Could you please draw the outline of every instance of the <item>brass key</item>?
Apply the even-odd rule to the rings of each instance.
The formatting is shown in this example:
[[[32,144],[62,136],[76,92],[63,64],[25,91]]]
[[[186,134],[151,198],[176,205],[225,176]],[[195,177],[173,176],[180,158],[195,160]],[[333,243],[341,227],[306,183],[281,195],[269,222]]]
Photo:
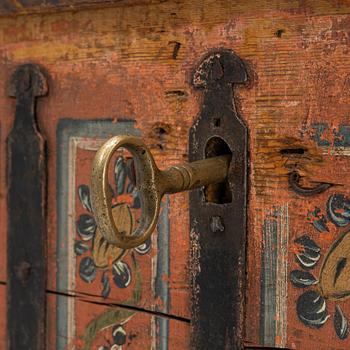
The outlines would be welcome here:
[[[92,204],[97,224],[102,234],[107,241],[123,249],[131,249],[144,243],[151,235],[157,223],[161,200],[164,194],[176,193],[197,188],[211,184],[221,183],[225,181],[228,172],[231,156],[227,155],[213,157],[190,163],[174,166],[164,171],[158,169],[150,152],[141,139],[133,136],[120,135],[110,139],[98,150],[94,159],[91,179],[92,199]],[[133,155],[136,178],[136,188],[140,192],[142,213],[139,226],[132,235],[118,231],[112,215],[112,200],[108,183],[108,168],[112,155],[120,148],[125,148]]]

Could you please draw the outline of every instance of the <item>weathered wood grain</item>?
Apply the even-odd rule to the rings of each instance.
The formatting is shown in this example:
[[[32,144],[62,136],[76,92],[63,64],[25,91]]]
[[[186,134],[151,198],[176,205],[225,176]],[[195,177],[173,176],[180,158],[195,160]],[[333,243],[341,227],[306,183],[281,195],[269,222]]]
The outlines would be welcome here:
[[[319,233],[307,217],[318,206],[324,215],[329,195],[336,192],[348,193],[349,146],[347,142],[350,106],[349,77],[350,70],[349,41],[350,6],[347,1],[206,1],[123,4],[111,8],[12,17],[0,19],[0,81],[7,81],[11,70],[18,63],[36,61],[46,66],[52,77],[52,90],[48,101],[39,102],[40,124],[48,140],[49,154],[49,189],[48,212],[50,289],[55,291],[57,210],[56,167],[57,162],[56,129],[60,118],[89,119],[132,119],[162,167],[188,159],[188,131],[201,106],[201,96],[190,87],[191,73],[199,59],[211,48],[224,47],[232,49],[249,64],[251,79],[250,86],[237,89],[238,108],[249,129],[250,169],[249,181],[248,244],[245,339],[246,344],[283,346],[291,348],[329,350],[329,342],[336,349],[346,349],[348,344],[335,336],[332,318],[320,329],[307,328],[297,317],[295,303],[303,291],[292,286],[288,281],[290,271],[300,267],[295,261],[293,240],[306,232],[321,246],[323,257],[339,231],[329,223],[329,232]],[[188,219],[188,194],[174,195],[170,200],[170,275],[163,278],[169,281],[170,312],[174,315],[189,318],[188,261],[189,244]],[[288,173],[294,168],[300,172],[306,186],[319,181],[339,184],[320,196],[304,199],[288,189]],[[13,108],[2,88],[0,92],[1,140],[5,139],[9,133]],[[273,280],[271,290],[277,314],[265,313],[266,307],[261,304],[261,296],[274,270],[282,278]],[[5,167],[1,167],[0,214],[5,222]],[[5,254],[0,253],[0,276],[6,279]],[[346,315],[350,315],[349,302],[345,300],[341,305]],[[304,149],[302,153],[282,153],[286,149]],[[262,261],[272,268],[270,275],[264,272]],[[6,236],[6,226],[0,225],[0,237]],[[333,318],[335,301],[327,305]],[[5,148],[1,143],[0,158],[5,160]],[[277,241],[268,241],[270,231]],[[269,327],[262,332],[261,323]],[[319,263],[313,273],[318,275]]]
[[[109,348],[114,345],[118,345],[124,348],[137,350],[140,349],[163,348],[171,350],[189,348],[190,323],[184,322],[161,315],[154,315],[151,313],[126,307],[122,307],[108,303],[102,303],[83,295],[70,296],[68,295],[58,295],[52,292],[48,292],[49,312],[49,320],[53,320],[56,300],[61,298],[64,299],[70,299],[74,303],[77,310],[76,322],[74,328],[70,330],[68,341],[68,349],[87,350],[92,349]],[[65,336],[61,333],[56,338],[52,337],[52,342],[48,342],[48,349],[60,349],[62,341],[66,342]],[[51,335],[56,333],[53,327]]]
[[[28,14],[34,12],[50,12],[64,9],[77,10],[86,7],[94,7],[103,5],[106,6],[111,5],[114,3],[122,2],[119,0],[3,0],[0,5],[0,15]]]
[[[317,2],[310,0],[300,2],[296,0],[287,2],[282,0],[275,0],[271,2],[265,0],[258,3],[239,1],[232,3],[208,1],[200,3],[193,1],[173,2],[176,5],[185,5],[188,11],[190,9],[199,11],[210,6],[215,6],[216,10],[210,18],[221,21],[225,13],[228,14],[226,10],[233,10],[239,12],[250,10],[259,11],[269,11],[273,9],[306,12],[310,11],[314,13],[339,14],[347,13],[347,1],[343,1],[325,0]],[[164,1],[156,0],[3,0],[0,5],[0,15],[5,16],[21,14],[43,13],[72,10],[77,11],[92,8],[104,8],[113,6],[128,7],[147,6],[156,4],[160,4]],[[172,6],[171,2],[165,6]]]

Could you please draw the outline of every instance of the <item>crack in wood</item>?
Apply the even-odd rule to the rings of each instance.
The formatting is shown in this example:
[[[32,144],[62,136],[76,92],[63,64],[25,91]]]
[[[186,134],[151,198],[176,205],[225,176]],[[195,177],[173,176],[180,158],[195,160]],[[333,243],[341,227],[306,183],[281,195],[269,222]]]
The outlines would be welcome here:
[[[136,306],[119,304],[119,303],[108,302],[93,300],[84,299],[84,296],[89,297],[100,297],[100,296],[87,293],[74,293],[76,294],[66,292],[58,291],[48,289],[45,291],[49,294],[71,298],[78,298],[80,301],[88,303],[110,307],[116,307],[137,312],[142,312],[150,315],[155,316],[161,317],[169,319],[186,323],[190,323],[190,319],[182,317],[157,311],[149,310]]]

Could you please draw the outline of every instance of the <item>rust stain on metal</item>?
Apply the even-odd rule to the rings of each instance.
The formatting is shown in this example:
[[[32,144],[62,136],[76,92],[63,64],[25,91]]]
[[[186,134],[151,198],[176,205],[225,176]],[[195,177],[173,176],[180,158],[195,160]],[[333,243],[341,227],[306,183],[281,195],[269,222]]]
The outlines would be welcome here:
[[[247,177],[247,129],[237,113],[232,95],[233,85],[244,83],[248,78],[243,61],[229,49],[218,49],[209,53],[204,57],[193,75],[193,85],[204,92],[203,106],[197,120],[193,123],[189,137],[191,161],[222,154],[232,157],[226,183],[190,192],[190,215],[191,233],[196,232],[195,241],[190,243],[195,245],[193,254],[199,249],[201,254],[193,264],[196,272],[192,274],[192,311],[193,323],[191,345],[192,349],[243,349],[243,335],[244,323],[243,310],[245,275],[246,215]]]

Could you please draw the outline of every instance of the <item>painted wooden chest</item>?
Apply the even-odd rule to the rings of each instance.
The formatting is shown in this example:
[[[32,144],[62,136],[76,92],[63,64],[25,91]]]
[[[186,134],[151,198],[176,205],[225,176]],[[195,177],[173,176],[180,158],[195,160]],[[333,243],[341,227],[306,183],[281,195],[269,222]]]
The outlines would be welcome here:
[[[114,135],[127,134],[142,137],[161,168],[188,161],[191,147],[189,133],[205,102],[202,93],[194,88],[192,80],[194,70],[211,51],[229,50],[243,61],[247,74],[246,82],[234,86],[234,105],[247,131],[247,216],[245,253],[243,262],[241,324],[231,332],[239,334],[240,344],[233,349],[259,349],[266,348],[334,350],[349,350],[350,294],[350,191],[347,176],[350,166],[350,2],[346,0],[201,1],[115,0],[2,0],[0,4],[0,279],[0,349],[110,350],[123,349],[185,350],[193,348],[193,324],[190,257],[194,248],[189,213],[189,193],[164,196],[156,232],[145,244],[126,252],[105,243],[96,225],[91,207],[90,178],[94,155],[103,142]],[[110,176],[111,192],[114,200],[122,200],[138,212],[141,201],[132,189],[127,156],[116,154]],[[132,223],[123,206],[115,210],[126,226]],[[229,349],[228,345],[206,346],[201,343],[200,350]],[[217,344],[231,344],[224,334]],[[27,328],[29,319],[36,330],[36,336]],[[31,284],[31,277],[40,273],[38,283]],[[209,326],[207,336],[210,345],[213,341]],[[27,263],[33,258],[39,265]],[[23,115],[33,118],[26,122]]]

